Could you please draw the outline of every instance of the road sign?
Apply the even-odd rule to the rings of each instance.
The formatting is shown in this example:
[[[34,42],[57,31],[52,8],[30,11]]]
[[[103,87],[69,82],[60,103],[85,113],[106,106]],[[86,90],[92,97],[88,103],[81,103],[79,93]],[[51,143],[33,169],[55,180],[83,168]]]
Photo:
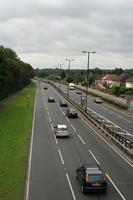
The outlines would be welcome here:
[[[80,105],[83,107],[85,106],[85,96],[81,95]]]

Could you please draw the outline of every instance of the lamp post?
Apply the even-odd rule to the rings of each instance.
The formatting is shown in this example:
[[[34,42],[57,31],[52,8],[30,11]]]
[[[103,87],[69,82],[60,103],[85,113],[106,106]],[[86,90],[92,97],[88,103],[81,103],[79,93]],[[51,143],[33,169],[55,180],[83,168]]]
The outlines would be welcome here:
[[[71,61],[74,61],[74,59],[67,59],[65,60],[69,62],[68,73],[69,74],[70,69],[70,65]],[[67,96],[69,99],[69,83],[68,83]]]
[[[61,68],[63,64],[59,64],[60,68],[60,72],[59,83],[59,91],[60,89],[60,84],[61,72]]]
[[[82,53],[87,53],[88,54],[88,58],[87,69],[86,82],[86,96],[85,101],[86,99],[85,106],[85,112],[87,112],[87,97],[88,89],[89,75],[90,59],[90,54],[92,53],[96,53],[94,50],[93,52],[87,51],[82,51]]]

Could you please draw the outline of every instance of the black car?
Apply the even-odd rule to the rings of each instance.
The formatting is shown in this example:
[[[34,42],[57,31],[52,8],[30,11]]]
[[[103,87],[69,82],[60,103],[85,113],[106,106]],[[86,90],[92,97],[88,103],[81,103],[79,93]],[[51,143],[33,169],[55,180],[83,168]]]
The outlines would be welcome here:
[[[48,89],[47,86],[44,86],[44,90],[47,90]]]
[[[48,97],[48,102],[55,102],[55,98],[53,97]]]
[[[67,110],[66,115],[68,118],[78,118],[78,112],[74,109],[71,108]]]
[[[83,193],[89,191],[97,191],[106,192],[107,190],[107,182],[105,174],[103,174],[103,170],[98,166],[90,165],[84,165],[82,166],[76,170],[76,177],[79,182],[81,186],[81,192]]]
[[[83,93],[79,90],[77,90],[76,94],[81,94]]]
[[[68,102],[65,100],[61,100],[60,102],[60,106],[64,107],[68,107]]]

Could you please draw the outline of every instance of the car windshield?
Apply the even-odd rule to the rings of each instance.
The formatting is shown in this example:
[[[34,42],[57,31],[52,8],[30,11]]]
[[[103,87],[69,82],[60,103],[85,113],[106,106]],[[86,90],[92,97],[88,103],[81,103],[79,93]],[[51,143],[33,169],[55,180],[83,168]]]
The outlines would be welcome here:
[[[96,100],[101,100],[101,98],[99,97],[97,97]]]
[[[67,131],[67,128],[58,128],[58,131]]]
[[[102,179],[102,175],[101,174],[97,174],[89,175],[88,173],[87,177],[88,175],[88,181],[90,182],[101,181]]]

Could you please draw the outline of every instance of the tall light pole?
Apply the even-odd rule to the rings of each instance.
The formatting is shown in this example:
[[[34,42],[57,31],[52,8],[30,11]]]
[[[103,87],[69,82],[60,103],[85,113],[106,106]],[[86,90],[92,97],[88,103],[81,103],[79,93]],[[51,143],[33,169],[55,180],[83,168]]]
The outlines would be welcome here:
[[[60,68],[60,72],[59,83],[59,91],[60,89],[60,84],[61,72],[61,68],[63,64],[59,64]]]
[[[86,82],[86,96],[85,101],[86,99],[85,108],[85,112],[87,112],[87,99],[88,89],[89,75],[90,59],[90,54],[92,53],[96,53],[94,50],[93,52],[87,51],[82,51],[82,53],[87,53],[88,54],[88,58],[87,69]]]
[[[65,60],[69,62],[68,71],[68,75],[70,70],[70,65],[71,61],[74,61],[74,59],[67,59]],[[69,99],[69,82],[68,84],[67,96]]]

